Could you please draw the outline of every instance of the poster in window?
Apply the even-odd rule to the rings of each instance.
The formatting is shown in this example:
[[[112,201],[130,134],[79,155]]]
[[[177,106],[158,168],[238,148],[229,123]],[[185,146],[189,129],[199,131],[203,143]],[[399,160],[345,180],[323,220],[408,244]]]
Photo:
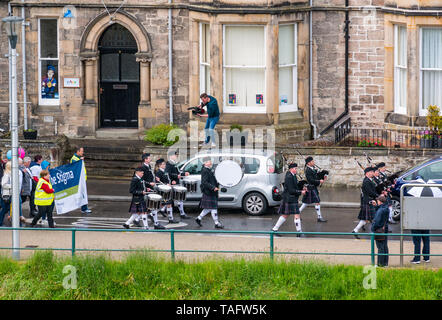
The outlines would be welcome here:
[[[280,99],[280,103],[281,105],[285,105],[288,104],[288,99],[287,95],[281,95]]]
[[[236,94],[229,94],[229,104],[232,105],[236,105],[237,101]]]
[[[261,105],[263,104],[263,94],[256,94],[256,104]]]
[[[41,95],[42,99],[58,99],[59,97],[58,89],[58,85],[56,73],[57,73],[56,69],[57,65],[49,64],[45,65],[45,63],[43,63],[42,68],[42,72],[43,74],[41,84]]]

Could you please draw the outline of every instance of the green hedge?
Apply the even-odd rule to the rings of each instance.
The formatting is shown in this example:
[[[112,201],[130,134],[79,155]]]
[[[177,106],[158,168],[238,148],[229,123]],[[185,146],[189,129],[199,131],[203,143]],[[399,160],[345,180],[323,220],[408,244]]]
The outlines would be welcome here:
[[[167,138],[170,131],[174,129],[178,129],[180,128],[176,125],[161,124],[155,126],[148,130],[146,130],[145,136],[145,140],[157,145],[170,146],[176,143],[179,139],[178,136],[175,140],[171,141],[170,142]]]

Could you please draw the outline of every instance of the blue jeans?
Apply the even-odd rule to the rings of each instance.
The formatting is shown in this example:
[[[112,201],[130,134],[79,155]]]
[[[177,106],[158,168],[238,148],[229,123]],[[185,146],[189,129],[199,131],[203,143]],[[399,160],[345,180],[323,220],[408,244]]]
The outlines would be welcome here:
[[[9,204],[8,206],[0,195],[0,204],[1,208],[0,215],[0,226],[4,225],[3,224],[4,217],[7,211],[8,213],[9,209]]]
[[[219,116],[216,117],[208,118],[206,122],[205,129],[206,134],[206,138],[205,143],[209,143],[210,139],[211,139],[212,144],[216,142],[215,136],[215,132],[214,129],[216,125],[219,120]]]
[[[420,261],[421,251],[421,240],[423,243],[423,247],[422,251],[423,259],[426,260],[430,260],[430,256],[428,256],[430,253],[430,240],[429,236],[413,236],[412,239],[413,239],[414,247],[414,252],[415,256],[413,260],[416,261]],[[411,230],[412,235],[413,234],[430,234],[430,230]]]

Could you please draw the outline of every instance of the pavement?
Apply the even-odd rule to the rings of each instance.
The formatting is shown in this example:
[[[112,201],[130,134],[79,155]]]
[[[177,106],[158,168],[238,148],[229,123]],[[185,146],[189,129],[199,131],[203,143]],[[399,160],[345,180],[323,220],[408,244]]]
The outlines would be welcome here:
[[[21,232],[21,247],[40,248],[71,248],[71,232],[57,230],[57,228],[106,229],[114,229],[119,232],[78,231],[76,235],[76,247],[80,249],[141,249],[170,250],[170,234],[154,232],[142,233],[141,228],[133,227],[129,230],[123,229],[122,225],[129,217],[128,212],[130,201],[128,180],[107,180],[88,179],[87,183],[89,198],[89,204],[92,214],[87,215],[78,210],[62,215],[57,215],[54,210],[54,219],[57,225],[56,232],[40,231],[30,228]],[[361,235],[359,241],[351,235],[308,235],[304,238],[297,238],[293,235],[285,235],[275,238],[275,250],[282,252],[300,252],[305,253],[300,255],[284,255],[285,259],[319,260],[330,263],[359,264],[364,265],[370,264],[370,241],[368,236]],[[181,220],[177,223],[169,224],[167,219],[159,215],[160,222],[168,229],[181,230],[192,230],[196,233],[175,233],[175,249],[192,250],[269,251],[269,236],[262,234],[209,234],[198,232],[200,230],[215,230],[212,218],[208,215],[203,220],[203,226],[199,227],[194,220],[201,211],[196,208],[185,208],[190,219]],[[331,188],[322,188],[321,193],[322,215],[329,221],[325,223],[317,222],[314,207],[309,205],[302,213],[302,228],[304,232],[351,232],[358,222],[359,203],[354,201],[359,198],[359,189]],[[275,211],[256,217],[247,215],[241,210],[219,209],[219,217],[227,231],[269,231],[280,216]],[[209,256],[214,257],[212,253],[186,253],[176,253],[176,258],[187,259],[198,259]],[[12,237],[9,231],[5,230],[0,233],[0,248],[10,247]],[[431,237],[431,252],[439,255],[442,251],[442,238]],[[223,253],[215,256],[225,258],[239,256],[249,258],[267,256],[269,254],[245,254]],[[413,267],[442,268],[442,257],[431,257],[432,263]],[[399,254],[398,237],[389,236],[390,253]],[[280,227],[280,232],[296,231],[293,219],[289,219]],[[411,237],[404,237],[405,252],[413,252]],[[23,211],[24,217],[29,217],[29,206],[24,202]],[[399,266],[399,257],[391,257],[391,266]],[[390,226],[394,233],[400,233],[400,226],[396,224]],[[126,253],[119,252],[111,255],[119,258]],[[341,253],[359,253],[359,256],[348,256]],[[321,255],[317,253],[340,253],[339,255]],[[31,251],[24,251],[22,257],[30,255]],[[407,264],[412,257],[405,257],[404,260]],[[179,214],[175,211],[175,219],[179,220]],[[5,220],[4,226],[10,226],[10,222]],[[59,254],[71,254],[68,250]],[[327,201],[331,206],[324,206]],[[371,229],[368,225],[366,233]],[[438,230],[432,233],[442,233]],[[32,220],[27,218],[28,224]]]

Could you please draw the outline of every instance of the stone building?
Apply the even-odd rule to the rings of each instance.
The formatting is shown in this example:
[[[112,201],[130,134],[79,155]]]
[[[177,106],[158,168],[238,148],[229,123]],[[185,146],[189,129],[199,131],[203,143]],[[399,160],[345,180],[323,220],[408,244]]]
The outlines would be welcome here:
[[[73,137],[97,137],[108,128],[130,129],[139,133],[156,124],[169,122],[172,113],[173,122],[185,127],[192,116],[186,108],[198,104],[200,92],[206,92],[217,98],[222,113],[221,124],[263,125],[276,128],[284,139],[317,137],[350,116],[353,126],[378,128],[387,125],[414,126],[423,124],[426,105],[442,103],[442,0],[180,0],[62,0],[7,0],[0,3],[0,17],[8,15],[8,4],[14,16],[22,16],[22,7],[25,15],[26,85],[26,104],[28,127],[38,129],[41,136],[61,133]],[[0,119],[2,127],[8,127],[8,67],[6,34],[2,31],[0,39]],[[24,118],[23,73],[21,57],[23,50],[20,40],[18,46],[18,85],[21,126]],[[172,34],[172,60],[169,61],[169,26]],[[172,89],[169,97],[170,62],[172,66]],[[173,24],[169,24],[169,11]]]

